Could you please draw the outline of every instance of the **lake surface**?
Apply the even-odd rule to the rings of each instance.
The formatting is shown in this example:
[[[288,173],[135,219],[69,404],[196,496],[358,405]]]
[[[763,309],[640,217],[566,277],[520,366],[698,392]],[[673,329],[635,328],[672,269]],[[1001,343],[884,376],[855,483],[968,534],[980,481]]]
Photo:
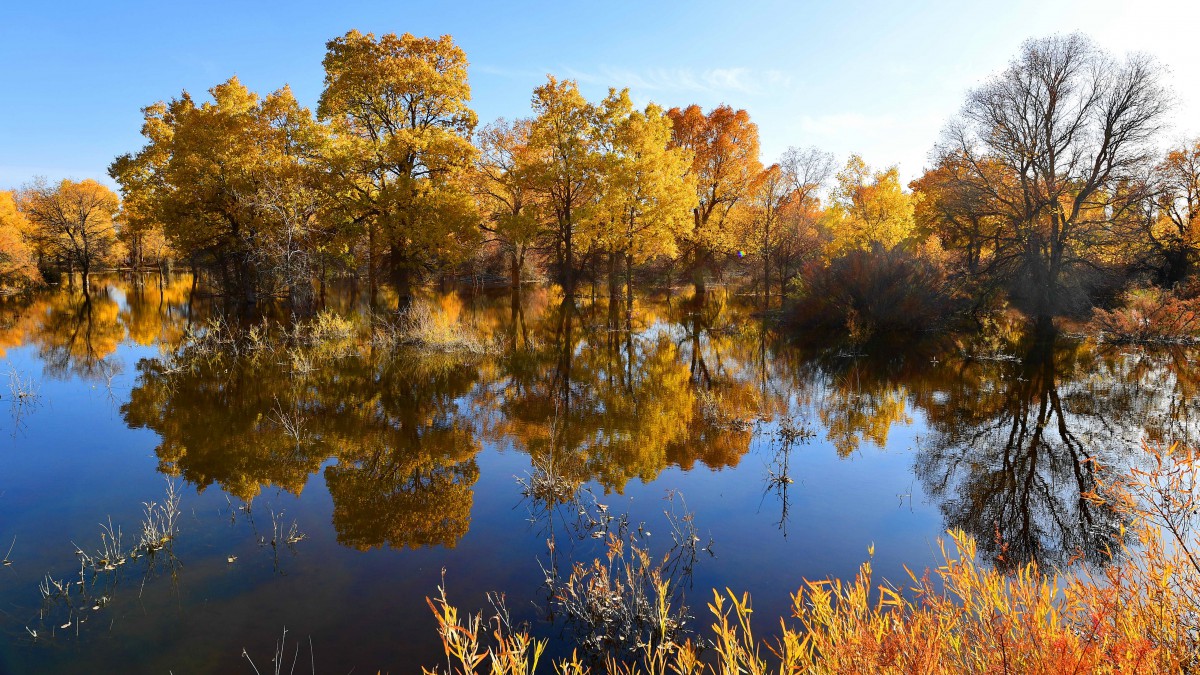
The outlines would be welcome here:
[[[0,305],[0,492],[0,554],[13,545],[0,572],[0,673],[253,672],[244,649],[264,673],[286,626],[288,659],[301,646],[299,671],[336,672],[412,672],[440,662],[440,646],[425,599],[444,581],[451,600],[463,611],[486,608],[488,591],[503,591],[514,618],[554,641],[550,653],[570,652],[563,621],[551,613],[545,577],[602,554],[605,534],[625,515],[629,535],[656,555],[671,555],[677,584],[702,627],[714,586],[752,593],[758,630],[769,635],[803,578],[852,577],[873,543],[876,573],[894,580],[939,561],[937,539],[959,527],[979,539],[981,555],[1001,567],[1032,559],[1059,566],[1103,564],[1099,550],[1122,525],[1113,511],[1084,498],[1106,474],[1141,461],[1140,443],[1195,440],[1200,387],[1191,350],[1148,350],[1072,340],[1036,342],[1004,323],[980,335],[859,349],[788,344],[752,315],[752,300],[717,291],[701,301],[663,295],[637,299],[632,310],[588,296],[566,305],[553,289],[527,288],[517,301],[505,294],[433,293],[423,300],[433,323],[485,346],[484,353],[424,354],[360,336],[309,343],[300,338],[261,337],[258,326],[212,330],[213,302],[192,298],[191,278],[101,278],[90,302],[68,287]],[[167,549],[103,569],[85,565],[119,528],[125,550],[138,543],[145,502],[162,503],[170,479],[180,493],[179,531]],[[365,335],[369,322],[362,299],[343,293],[328,303]],[[47,576],[70,590],[43,598]],[[530,490],[550,476],[566,492]]]

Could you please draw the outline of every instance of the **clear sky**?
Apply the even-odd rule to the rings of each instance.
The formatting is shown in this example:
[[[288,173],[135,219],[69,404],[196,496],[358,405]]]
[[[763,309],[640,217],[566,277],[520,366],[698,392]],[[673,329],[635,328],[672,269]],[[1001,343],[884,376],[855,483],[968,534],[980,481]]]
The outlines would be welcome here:
[[[943,125],[959,108],[967,91],[1007,64],[1025,38],[1079,30],[1116,55],[1135,49],[1156,55],[1178,102],[1168,141],[1200,136],[1200,63],[1195,46],[1200,20],[1200,2],[1152,0],[941,2],[765,2],[757,0],[594,2],[410,2],[406,0],[292,2],[51,2],[2,0],[0,14],[0,188],[18,186],[36,176],[104,179],[107,165],[116,155],[140,148],[141,106],[178,96],[184,88],[196,96],[232,75],[262,94],[289,83],[302,103],[314,107],[322,86],[324,42],[353,28],[372,33],[451,34],[468,54],[474,106],[482,122],[528,114],[530,92],[549,74],[577,79],[589,98],[600,98],[610,86],[629,87],[636,102],[655,101],[665,106],[699,103],[706,108],[722,103],[747,109],[760,128],[764,161],[771,162],[789,145],[817,145],[843,158],[856,151],[874,166],[898,164],[905,179],[918,176]]]

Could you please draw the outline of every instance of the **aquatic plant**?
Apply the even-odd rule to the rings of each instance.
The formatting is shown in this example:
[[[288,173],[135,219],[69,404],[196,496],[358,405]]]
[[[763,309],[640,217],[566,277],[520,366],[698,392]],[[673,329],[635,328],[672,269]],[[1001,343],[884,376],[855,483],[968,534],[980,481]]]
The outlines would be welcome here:
[[[394,323],[385,323],[376,328],[375,336],[376,341],[392,347],[402,345],[425,351],[480,355],[490,352],[493,347],[478,329],[462,318],[462,303],[455,294],[441,297],[437,308],[423,300],[416,300],[401,312]]]
[[[1200,458],[1192,449],[1170,448],[1145,447],[1153,466],[1135,470],[1106,486],[1132,524],[1112,541],[1112,564],[1102,572],[1059,573],[1028,563],[1009,573],[985,565],[977,555],[975,540],[960,531],[951,531],[941,546],[942,565],[918,575],[910,570],[907,589],[875,579],[869,558],[853,580],[804,581],[792,598],[792,621],[782,620],[780,636],[767,642],[754,637],[750,596],[715,590],[708,608],[713,620],[703,649],[700,641],[679,641],[666,632],[637,643],[637,649],[620,657],[610,656],[596,672],[663,674],[870,673],[1193,673],[1200,664],[1200,543],[1196,520],[1200,507]],[[461,622],[441,586],[437,602],[431,601],[448,659],[448,673],[531,673],[538,659],[515,661],[487,657],[519,647],[540,656],[547,641],[532,640],[524,630],[497,623],[488,648],[482,645],[480,620]],[[622,551],[611,543],[608,555],[575,575],[571,601],[588,612],[606,614],[630,602],[610,568]],[[557,673],[591,673],[593,667],[575,655],[553,664]],[[642,552],[636,552],[632,574],[654,569]],[[665,629],[672,627],[661,600],[656,607]]]

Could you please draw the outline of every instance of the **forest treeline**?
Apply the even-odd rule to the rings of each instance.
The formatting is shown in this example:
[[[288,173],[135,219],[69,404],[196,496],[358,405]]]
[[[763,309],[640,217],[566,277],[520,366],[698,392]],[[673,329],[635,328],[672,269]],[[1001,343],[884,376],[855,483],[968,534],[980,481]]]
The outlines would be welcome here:
[[[10,289],[52,272],[87,273],[99,267],[148,267],[182,263],[202,274],[207,287],[242,305],[282,298],[298,309],[314,307],[326,283],[344,278],[365,282],[373,297],[384,287],[404,306],[417,285],[436,278],[519,285],[528,278],[549,278],[570,298],[584,282],[632,298],[635,287],[734,281],[753,287],[764,307],[790,306],[797,321],[858,333],[930,328],[1010,302],[1038,323],[1118,303],[1129,288],[1158,288],[1155,302],[1189,312],[1200,219],[1200,139],[1166,146],[1171,97],[1157,64],[1142,54],[1115,58],[1079,34],[1028,40],[1007,67],[970,92],[930,152],[931,167],[906,187],[896,167],[871,167],[855,154],[842,164],[818,148],[790,148],[769,165],[760,156],[757,126],[744,109],[634,106],[626,88],[589,102],[574,81],[550,77],[533,91],[529,116],[480,125],[470,103],[466,53],[451,39],[349,33],[327,42],[324,86],[315,113],[299,104],[287,86],[262,96],[233,78],[211,88],[209,101],[187,94],[143,108],[145,147],[116,159],[108,169],[121,197],[94,180],[33,183],[0,195],[0,276]]]

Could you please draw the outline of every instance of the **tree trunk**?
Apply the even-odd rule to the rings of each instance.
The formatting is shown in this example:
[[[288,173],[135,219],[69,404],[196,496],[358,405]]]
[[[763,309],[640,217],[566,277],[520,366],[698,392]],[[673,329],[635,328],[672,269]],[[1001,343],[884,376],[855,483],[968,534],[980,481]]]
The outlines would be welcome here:
[[[520,245],[515,245],[512,252],[510,264],[510,287],[519,291],[521,283],[522,254]]]
[[[367,270],[368,278],[369,303],[374,306],[376,302],[378,286],[376,272],[376,268],[375,251],[376,247],[375,242],[376,237],[375,232],[375,226],[372,222],[368,228]]]
[[[763,264],[764,262],[763,273],[763,281],[764,299],[763,310],[770,310],[770,257],[768,252],[764,248]]]
[[[696,298],[705,295],[705,260],[706,254],[699,240],[703,222],[700,210],[694,207],[694,230],[693,257],[691,274]]]
[[[608,258],[608,264],[607,277],[609,288],[609,292],[610,304],[620,299],[620,279],[619,268],[620,254],[615,251],[610,251]]]
[[[397,310],[402,311],[410,305],[412,300],[411,273],[407,257],[396,243],[391,246],[391,259],[392,281],[397,297]]]
[[[564,249],[565,259],[562,273],[564,297],[570,298],[574,298],[575,294],[574,264],[573,237],[573,230],[568,213],[564,231]]]
[[[625,257],[626,267],[626,301],[627,317],[631,317],[633,306],[632,264],[633,260],[632,254],[627,252]]]

